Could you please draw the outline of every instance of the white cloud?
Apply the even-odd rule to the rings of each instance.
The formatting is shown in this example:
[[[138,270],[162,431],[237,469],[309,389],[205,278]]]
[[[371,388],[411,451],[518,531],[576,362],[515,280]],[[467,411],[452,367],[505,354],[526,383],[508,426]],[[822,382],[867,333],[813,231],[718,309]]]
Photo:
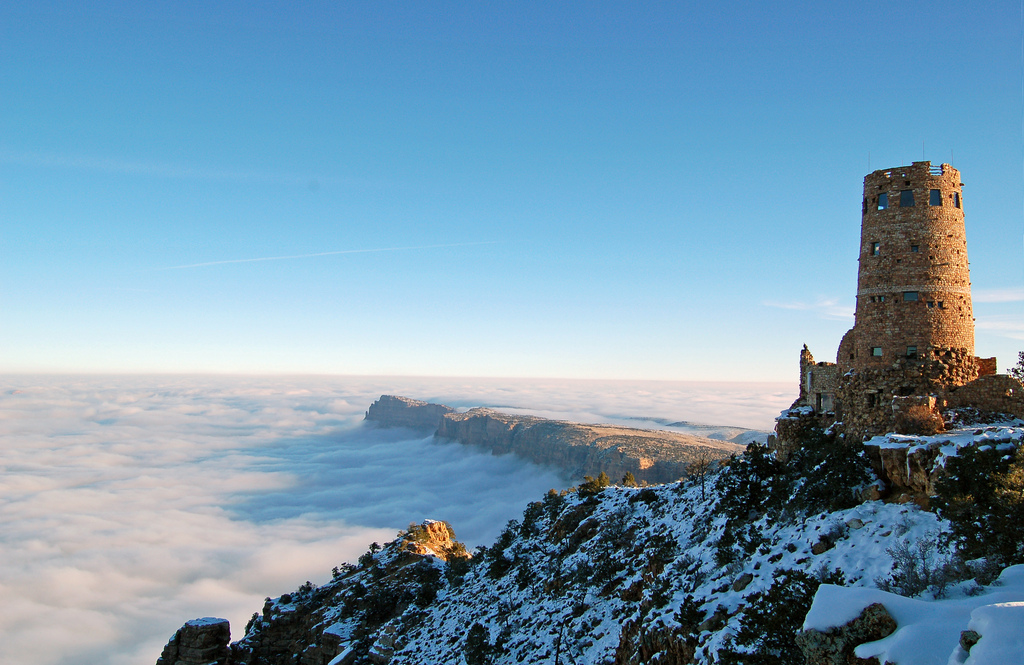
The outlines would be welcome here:
[[[542,409],[580,420],[606,421],[633,416],[765,427],[792,399],[792,387],[780,384],[720,384],[388,378],[199,378],[165,377],[8,377],[0,382],[0,591],[0,663],[42,665],[70,662],[121,665],[153,662],[168,637],[188,618],[217,614],[231,620],[236,639],[250,614],[261,609],[263,597],[291,590],[304,581],[324,582],[332,566],[355,559],[372,540],[385,541],[410,522],[428,517],[449,520],[468,545],[490,542],[505,523],[549,488],[569,484],[552,473],[512,457],[496,457],[468,447],[360,425],[365,408],[381,393],[397,393],[464,406],[505,405],[535,411]]]
[[[975,323],[976,329],[988,331],[999,336],[1014,339],[1024,339],[1024,320],[1019,317],[1009,316],[989,316],[978,318]]]
[[[854,310],[852,306],[840,304],[839,299],[820,298],[812,303],[808,303],[797,301],[789,302],[765,301],[761,304],[769,307],[792,310],[813,312],[823,318],[834,320],[846,320],[854,318]]]
[[[1008,287],[1010,288],[988,289],[974,289],[972,292],[972,301],[978,303],[994,303],[1017,302],[1024,301],[1024,287]]]

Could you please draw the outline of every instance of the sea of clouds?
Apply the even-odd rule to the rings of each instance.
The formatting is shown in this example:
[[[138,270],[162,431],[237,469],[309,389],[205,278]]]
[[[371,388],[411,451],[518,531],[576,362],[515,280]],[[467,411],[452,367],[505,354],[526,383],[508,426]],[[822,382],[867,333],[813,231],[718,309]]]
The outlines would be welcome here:
[[[551,487],[566,487],[576,481],[510,456],[497,457],[459,444],[365,425],[361,420],[368,405],[382,393],[400,394],[465,408],[483,405],[587,422],[624,422],[640,426],[681,421],[770,430],[774,416],[793,400],[793,385],[354,377],[7,376],[0,380],[0,662],[12,664],[152,665],[169,636],[187,619],[213,615],[230,619],[236,640],[250,615],[261,609],[264,597],[290,591],[306,580],[325,582],[333,566],[356,559],[372,541],[385,542],[412,521],[446,518],[469,547],[491,542],[505,523]]]

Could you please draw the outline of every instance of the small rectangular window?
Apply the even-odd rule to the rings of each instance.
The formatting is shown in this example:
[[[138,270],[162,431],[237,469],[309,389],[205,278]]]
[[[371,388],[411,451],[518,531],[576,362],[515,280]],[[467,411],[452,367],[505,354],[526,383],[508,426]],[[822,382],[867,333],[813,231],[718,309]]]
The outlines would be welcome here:
[[[913,359],[917,358],[917,346],[908,346],[907,348],[906,357]]]
[[[884,295],[880,295],[879,297],[878,295],[878,302],[885,302],[885,297]]]
[[[938,189],[930,189],[929,204],[931,206],[941,206],[942,204],[941,191]]]
[[[872,347],[871,351],[871,355],[877,357],[881,357],[882,355],[882,347]]]
[[[954,207],[958,209],[961,208],[961,202],[959,193],[954,193],[953,198],[954,196]]]
[[[900,195],[900,207],[912,207],[915,205],[914,200],[914,195],[913,190],[901,190]]]
[[[935,306],[935,301],[927,301],[927,307],[930,308],[934,308]]]
[[[876,256],[880,255],[880,243],[878,242],[873,242],[872,245],[871,251],[872,255]]]
[[[909,302],[918,301],[918,292],[903,292],[903,302]]]
[[[880,193],[878,197],[877,210],[883,210],[888,208],[888,200],[887,193]]]
[[[919,245],[911,245],[910,250],[913,253],[918,253],[919,251]]]
[[[943,301],[938,301],[938,308],[943,309],[945,309]]]

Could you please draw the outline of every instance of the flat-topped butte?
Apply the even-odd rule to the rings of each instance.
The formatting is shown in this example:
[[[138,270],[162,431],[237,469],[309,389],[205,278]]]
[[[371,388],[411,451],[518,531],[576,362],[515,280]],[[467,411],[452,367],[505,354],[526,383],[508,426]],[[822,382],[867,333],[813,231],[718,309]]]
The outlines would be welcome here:
[[[586,475],[596,476],[603,471],[616,481],[629,472],[640,482],[657,483],[671,482],[687,474],[687,467],[695,462],[712,462],[743,452],[744,445],[671,431],[639,429],[613,425],[595,425],[553,420],[532,416],[508,414],[482,407],[459,413],[450,407],[402,397],[385,395],[371,405],[365,418],[384,427],[405,427],[434,432],[435,436],[488,449],[495,454],[511,453],[535,463],[558,467],[571,479],[579,479]]]

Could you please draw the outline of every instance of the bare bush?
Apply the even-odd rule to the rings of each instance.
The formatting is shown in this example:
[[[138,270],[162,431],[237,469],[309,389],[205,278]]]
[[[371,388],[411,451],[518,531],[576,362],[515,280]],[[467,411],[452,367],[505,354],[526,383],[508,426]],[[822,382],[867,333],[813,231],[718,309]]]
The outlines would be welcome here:
[[[895,414],[895,427],[897,432],[901,434],[918,435],[932,435],[945,431],[945,424],[941,414],[922,404],[909,406]]]
[[[945,557],[939,553],[938,541],[936,537],[932,536],[917,539],[912,545],[909,540],[901,541],[885,551],[893,558],[892,572],[887,578],[877,577],[875,582],[879,589],[909,597],[918,596],[929,590],[935,598],[944,597],[947,586],[966,579],[969,575],[969,571],[960,558],[954,555]]]

